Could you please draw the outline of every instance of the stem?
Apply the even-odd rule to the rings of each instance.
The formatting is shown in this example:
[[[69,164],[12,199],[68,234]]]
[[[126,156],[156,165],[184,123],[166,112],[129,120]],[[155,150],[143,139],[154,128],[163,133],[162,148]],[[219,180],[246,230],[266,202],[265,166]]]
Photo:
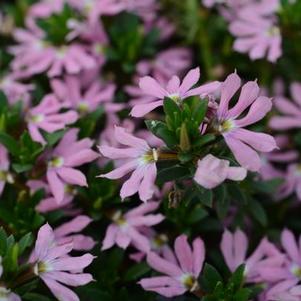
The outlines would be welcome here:
[[[22,273],[19,275],[12,285],[12,288],[18,287],[19,286],[27,282],[28,282],[36,277],[36,276],[33,271],[32,267],[30,267],[30,269],[26,272],[22,274]]]
[[[211,48],[208,33],[206,30],[206,25],[204,21],[205,13],[201,10],[199,14],[199,20],[200,24],[199,25],[198,36],[198,40],[200,48],[199,50],[200,56],[200,61],[202,62],[207,79],[209,80],[213,79],[212,70],[212,65]]]
[[[161,161],[176,160],[178,160],[178,157],[177,153],[166,152],[158,151],[158,160]]]

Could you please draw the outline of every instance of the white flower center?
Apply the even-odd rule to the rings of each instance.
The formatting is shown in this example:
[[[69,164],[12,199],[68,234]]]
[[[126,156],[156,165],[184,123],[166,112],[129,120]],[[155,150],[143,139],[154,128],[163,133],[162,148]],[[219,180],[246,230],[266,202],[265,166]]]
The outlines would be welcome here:
[[[168,97],[172,99],[172,100],[178,104],[180,103],[181,99],[180,95],[178,94],[180,93],[172,93],[174,94],[169,94]]]
[[[56,168],[63,166],[64,163],[64,159],[61,157],[53,157],[49,162],[49,166],[52,167],[58,167]]]
[[[140,161],[141,165],[149,164],[150,163],[157,162],[159,157],[157,149],[153,148],[148,152],[146,153],[140,158]]]
[[[194,276],[190,274],[186,273],[188,274],[183,274],[180,279],[181,283],[190,291],[195,291],[198,287],[198,283]]]
[[[161,249],[165,244],[166,246],[166,244],[168,240],[167,236],[164,234],[158,234],[160,235],[156,235],[152,240],[151,238],[151,244],[153,249],[156,250]]]
[[[77,108],[78,112],[83,113],[87,113],[89,111],[89,107],[86,101],[85,100],[81,100],[78,105]]]
[[[2,286],[0,286],[0,301],[5,301],[9,300],[8,298],[10,293],[12,292],[8,289]]]
[[[43,273],[52,271],[53,269],[49,262],[37,262],[34,266],[34,274],[38,276]]]
[[[56,57],[59,59],[64,59],[66,55],[67,51],[67,47],[63,46],[59,48],[58,48],[56,52]]]
[[[3,170],[0,170],[0,181],[6,182],[11,184],[14,183],[14,179],[12,175],[12,174],[7,171]]]
[[[39,123],[43,121],[45,117],[43,114],[36,114],[38,115],[33,115],[29,118],[31,122],[35,123]]]
[[[275,26],[270,27],[267,31],[267,34],[269,37],[273,37],[280,36],[280,31],[279,27]]]
[[[235,124],[234,120],[230,119],[229,119],[222,121],[218,126],[218,130],[220,133],[224,133],[229,131],[233,129],[234,127],[235,129]]]
[[[116,211],[112,217],[113,222],[119,226],[121,228],[125,229],[128,225],[128,224],[121,211]]]
[[[95,43],[93,46],[94,52],[97,54],[103,54],[104,52],[104,46],[100,43]]]
[[[300,279],[301,279],[301,267],[298,265],[294,263],[294,265],[293,263],[290,269],[290,272],[295,276]]]

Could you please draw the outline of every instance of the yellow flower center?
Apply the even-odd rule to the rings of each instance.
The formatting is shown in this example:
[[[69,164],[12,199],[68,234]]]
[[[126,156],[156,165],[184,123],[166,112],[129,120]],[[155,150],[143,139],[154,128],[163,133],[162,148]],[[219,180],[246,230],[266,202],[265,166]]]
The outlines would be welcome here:
[[[158,160],[158,152],[154,147],[152,150],[147,153],[143,155],[142,160],[143,163],[150,163],[157,162]]]
[[[37,262],[34,266],[34,271],[35,275],[39,275],[43,273],[48,272],[52,270],[51,265],[46,262]]]
[[[112,217],[113,222],[119,226],[122,227],[127,225],[127,221],[126,220],[123,216],[121,211],[116,211],[114,215]]]
[[[291,273],[297,277],[297,278],[301,279],[301,267],[295,264],[291,267]]]
[[[235,127],[235,124],[233,120],[229,119],[228,120],[224,120],[218,127],[218,131],[222,133],[228,132],[229,131]]]
[[[270,27],[267,31],[267,35],[271,37],[279,36],[280,35],[280,31],[279,27],[275,26]]]
[[[193,275],[189,274],[186,274],[182,276],[181,279],[182,284],[190,291],[195,291],[198,287],[198,283],[196,279]]]
[[[166,244],[168,240],[167,236],[164,234],[161,234],[157,235],[153,238],[151,242],[154,249],[159,249],[163,246],[166,245]]]
[[[61,167],[64,163],[64,159],[61,157],[53,157],[49,162],[49,166],[52,167]]]

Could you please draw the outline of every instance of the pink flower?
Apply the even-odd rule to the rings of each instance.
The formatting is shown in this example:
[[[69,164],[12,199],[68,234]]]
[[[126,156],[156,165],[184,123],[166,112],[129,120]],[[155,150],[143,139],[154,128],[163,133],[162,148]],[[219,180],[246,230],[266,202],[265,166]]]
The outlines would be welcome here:
[[[259,96],[259,88],[256,82],[248,82],[243,86],[237,103],[230,109],[229,106],[231,99],[241,86],[241,81],[239,76],[235,72],[227,77],[221,87],[221,96],[219,106],[217,110],[216,118],[213,122],[213,126],[224,138],[226,143],[232,152],[239,164],[245,168],[252,171],[258,171],[261,166],[261,161],[259,156],[256,151],[265,152],[269,152],[276,148],[277,148],[274,138],[267,134],[255,132],[242,128],[255,123],[260,120],[271,110],[272,104],[271,100],[264,96]],[[248,113],[244,116],[242,116],[245,111],[250,106]],[[241,115],[242,117],[238,119]]]
[[[150,61],[148,60],[144,60],[140,61],[137,65],[137,71],[140,76],[144,76],[150,74],[159,82],[163,84],[167,84],[168,80],[174,75],[178,75],[182,73],[186,69],[190,66],[192,58],[191,52],[186,48],[172,48],[159,52],[155,59]]]
[[[42,100],[37,106],[30,109],[27,114],[27,124],[29,132],[33,140],[41,143],[46,145],[46,142],[39,130],[41,129],[49,133],[52,133],[58,130],[65,128],[66,125],[74,123],[78,118],[78,114],[74,111],[70,110],[64,113],[59,113],[62,108],[64,108],[63,104],[59,102],[55,96],[51,94],[45,96]]]
[[[195,95],[200,95],[204,96],[216,91],[220,84],[219,82],[214,82],[203,85],[196,88],[191,88],[198,82],[200,75],[199,67],[189,71],[180,84],[180,79],[176,76],[174,76],[170,79],[165,88],[164,88],[153,78],[149,76],[146,76],[140,79],[139,85],[141,89],[146,95],[150,95],[156,99],[155,101],[153,100],[146,104],[139,104],[134,106],[130,114],[135,117],[141,117],[158,107],[163,105],[164,99],[166,97],[173,98],[176,102],[180,102],[186,98]]]
[[[230,167],[230,162],[227,160],[223,160],[216,157],[208,153],[205,157],[198,161],[198,166],[194,178],[196,182],[207,189],[211,189],[219,185],[227,179],[230,179],[236,181],[241,181],[246,177],[247,173],[246,169],[239,167]]]
[[[113,223],[109,225],[106,231],[105,237],[102,244],[102,250],[106,250],[110,248],[116,244],[121,248],[126,249],[131,243],[139,250],[146,253],[150,250],[150,243],[148,238],[139,231],[140,228],[145,226],[146,227],[153,226],[161,222],[165,217],[161,214],[149,214],[157,209],[160,203],[154,202],[148,202],[137,207],[131,210],[124,214],[120,211],[116,211],[112,216]]]
[[[58,203],[62,202],[64,198],[66,185],[71,184],[69,185],[87,186],[86,177],[82,172],[74,168],[90,162],[94,160],[98,157],[97,153],[92,150],[93,141],[87,138],[77,141],[78,129],[70,129],[64,136],[55,149],[54,149],[48,162],[47,177],[50,189],[55,198]]]
[[[9,74],[0,79],[0,88],[5,94],[10,104],[12,105],[20,101],[22,102],[23,108],[27,108],[29,106],[30,102],[30,92],[34,89],[34,85],[30,84],[24,84],[18,81],[17,80],[13,74]]]
[[[10,47],[10,51],[15,57],[11,65],[12,69],[21,76],[27,77],[44,72],[48,70],[47,74],[49,77],[60,76],[65,70],[67,74],[77,74],[86,69],[90,69],[96,66],[96,62],[92,56],[87,51],[83,45],[74,43],[67,46],[65,45],[56,47],[50,44],[42,38],[29,31],[21,29],[17,29],[14,34],[16,41],[20,44]]]
[[[300,200],[301,202],[301,165],[297,163],[291,163],[289,164],[288,165],[287,170],[284,177],[285,181],[282,188],[283,192],[282,196],[284,197],[288,196],[294,192],[295,190],[298,200]]]
[[[269,61],[274,62],[282,55],[282,51],[281,46],[282,40],[277,18],[274,14],[279,5],[279,1],[277,0],[262,1],[260,4],[255,2],[245,6],[241,10],[238,14],[238,18],[232,21],[229,27],[231,33],[237,38],[233,47],[237,52],[248,53],[251,59],[256,59],[263,58],[266,56]]]
[[[287,130],[301,127],[301,83],[296,82],[291,84],[290,91],[292,96],[293,102],[283,96],[277,96],[275,99],[275,105],[279,112],[283,113],[283,116],[273,116],[271,119],[269,124],[272,129],[279,130]]]
[[[154,252],[159,255],[162,255],[162,257],[168,260],[176,262],[176,260],[172,251],[168,244],[168,238],[165,234],[161,233],[157,233],[156,231],[151,228],[147,227],[140,227],[139,232],[146,236],[149,240],[150,246],[150,251]],[[145,255],[147,255],[145,252],[141,251],[129,255],[131,259],[136,261],[139,262],[143,259]]]
[[[57,203],[55,199],[51,193],[48,183],[43,180],[29,180],[26,184],[30,189],[31,193],[35,193],[38,190],[43,189],[46,195],[39,203],[35,208],[38,212],[45,213],[60,209],[63,210],[65,215],[70,215],[72,216],[80,214],[80,210],[73,208],[72,202],[76,193],[75,189],[72,186],[68,185],[65,186],[65,191],[64,198],[61,203]]]
[[[46,224],[40,228],[33,252],[30,259],[30,263],[33,264],[34,273],[41,278],[58,300],[62,300],[79,301],[78,296],[71,290],[64,285],[73,286],[79,286],[87,284],[93,280],[92,275],[81,271],[92,262],[94,257],[89,253],[79,257],[71,257],[67,254],[73,250],[73,243],[67,243],[60,245],[57,244],[53,230],[48,224]]]
[[[145,202],[151,198],[155,189],[155,181],[157,172],[156,163],[158,159],[158,153],[156,149],[150,147],[145,140],[136,137],[126,132],[127,131],[123,128],[115,126],[115,137],[118,142],[127,147],[125,148],[119,148],[103,145],[99,147],[100,152],[106,157],[113,159],[122,159],[124,164],[112,171],[108,173],[99,176],[111,179],[117,179],[122,177],[131,172],[133,173],[128,180],[123,183],[120,193],[121,198],[123,199],[138,192],[141,200]]]
[[[9,171],[10,162],[8,153],[5,147],[4,146],[0,144],[0,195],[1,195],[4,189],[6,183],[10,183],[10,184],[14,183],[14,179],[12,175]]]
[[[77,110],[81,114],[92,112],[96,110],[102,104],[106,106],[110,111],[110,106],[113,106],[112,102],[113,100],[115,89],[115,84],[103,84],[98,81],[94,81],[91,85],[84,89],[83,90],[81,78],[76,76],[66,76],[64,81],[57,79],[53,79],[51,82],[52,89],[56,96],[63,102],[64,106]]]
[[[83,13],[88,17],[88,21],[91,23],[98,22],[100,16],[105,15],[115,15],[119,13],[125,9],[125,5],[123,1],[117,0],[68,0],[71,5],[72,5],[82,13]]]
[[[266,296],[267,300],[277,300],[300,301],[301,296],[300,285],[296,285],[300,282],[301,262],[301,252],[300,247],[297,242],[292,232],[286,229],[282,231],[281,240],[282,246],[286,254],[286,258],[284,263],[281,267],[277,266],[273,266],[267,267],[261,269],[261,274],[266,281],[272,278],[273,282],[278,281],[268,291]]]
[[[79,215],[70,221],[65,223],[54,229],[53,234],[54,232],[55,239],[59,245],[65,244],[72,241],[73,245],[73,250],[90,250],[94,247],[96,243],[91,237],[81,234],[80,233],[83,229],[87,227],[93,220],[87,216]]]
[[[266,239],[264,238],[254,252],[247,259],[248,241],[246,235],[240,230],[236,230],[234,234],[233,234],[226,229],[222,236],[221,247],[222,253],[224,257],[225,261],[231,272],[234,272],[241,264],[245,264],[245,271],[244,271],[247,282],[257,283],[263,281],[260,273],[262,268],[271,267],[275,267],[280,266],[284,261],[284,259],[280,252]]]
[[[202,269],[205,255],[204,243],[200,238],[196,238],[193,242],[193,248],[188,244],[186,235],[180,235],[175,241],[174,249],[177,260],[176,262],[164,259],[151,251],[147,256],[147,262],[156,271],[160,272],[167,276],[160,276],[142,279],[139,283],[145,290],[156,292],[166,297],[172,297],[184,294],[187,291],[194,291],[198,289],[198,284],[197,279]]]

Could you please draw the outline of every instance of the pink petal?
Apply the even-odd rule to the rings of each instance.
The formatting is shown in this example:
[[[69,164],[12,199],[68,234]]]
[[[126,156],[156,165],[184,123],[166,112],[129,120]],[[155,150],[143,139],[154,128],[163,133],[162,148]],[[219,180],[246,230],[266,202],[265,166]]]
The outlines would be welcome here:
[[[150,252],[147,256],[147,263],[155,270],[162,273],[172,277],[180,277],[183,273],[181,269],[176,265],[160,257],[156,254],[152,252]]]
[[[292,261],[296,262],[294,263],[299,263],[301,258],[300,252],[298,248],[297,243],[294,236],[292,232],[286,229],[282,231],[281,238],[281,242],[283,247]]]
[[[258,151],[265,152],[270,152],[275,149],[277,148],[276,142],[274,138],[271,136],[267,134],[250,131],[242,128],[234,129],[231,133],[231,137],[235,139],[239,140],[247,144],[253,148]]]
[[[59,300],[70,301],[80,301],[80,300],[76,294],[73,291],[66,287],[58,283],[58,282],[47,277],[47,274],[41,276],[42,279],[51,291],[55,297]]]
[[[116,179],[121,178],[136,168],[137,168],[138,163],[137,160],[132,160],[122,165],[121,167],[117,168],[110,172],[105,174],[100,175],[97,177],[103,177],[111,179]]]
[[[84,164],[89,163],[93,161],[99,157],[99,155],[95,152],[89,149],[86,149],[82,150],[73,155],[67,157],[64,161],[64,165],[68,167],[73,167],[80,166]]]
[[[156,108],[160,106],[163,106],[163,100],[158,100],[160,101],[153,101],[148,103],[135,105],[132,109],[130,113],[131,116],[139,118],[144,116],[148,113],[152,111]]]
[[[146,168],[144,170],[144,176],[141,182],[139,189],[139,196],[141,200],[145,202],[150,199],[151,199],[154,193],[155,189],[155,182],[157,174],[157,170],[155,162],[151,164],[148,164]]]
[[[159,98],[160,99],[164,99],[165,95],[166,97],[168,93],[164,90],[156,80],[149,76],[144,76],[146,77],[142,77],[139,81],[139,88],[145,92],[145,94],[154,96]]]
[[[290,91],[293,98],[296,103],[300,106],[301,106],[301,84],[297,82],[295,82],[291,84]]]
[[[222,84],[221,89],[221,97],[218,112],[219,117],[224,117],[226,113],[228,110],[228,106],[231,99],[238,90],[239,89],[241,84],[241,80],[239,76],[235,73],[231,73]]]
[[[125,216],[128,218],[141,216],[146,214],[146,213],[154,211],[159,207],[160,203],[158,202],[148,202],[146,203],[141,205],[127,212]]]
[[[168,298],[169,298],[182,295],[188,290],[178,282],[172,278],[170,277],[163,276],[159,276],[159,277],[148,278],[142,279],[139,283],[145,290],[149,291],[153,291]]]
[[[101,249],[102,251],[106,250],[110,248],[115,244],[116,236],[118,229],[116,225],[112,224],[113,225],[109,225],[106,231],[105,237],[102,243],[102,247]]]
[[[175,240],[175,244],[174,247],[177,258],[183,272],[188,273],[193,273],[193,256],[192,251],[187,241],[187,239],[188,239],[186,235],[181,235]]]
[[[180,85],[180,81],[178,77],[177,76],[173,76],[169,81],[167,84],[166,90],[167,90],[169,94],[171,94],[178,93]]]
[[[47,171],[47,182],[48,180],[50,190],[54,196],[54,197],[57,202],[57,203],[61,203],[63,201],[65,192],[65,186],[63,182],[61,181],[56,172],[56,171],[51,169]]]
[[[199,238],[196,238],[193,242],[193,255],[192,253],[193,261],[193,273],[195,277],[198,277],[202,269],[205,257],[205,248],[203,240]]]
[[[67,183],[72,185],[87,186],[88,186],[85,175],[82,172],[72,168],[66,167],[62,167],[57,169],[57,173],[60,177],[62,179]]]
[[[235,123],[240,127],[244,127],[249,125],[255,123],[265,117],[266,114],[270,111],[272,107],[272,103],[270,99],[264,96],[259,96],[251,106],[247,115],[241,119],[240,120],[236,120]]]
[[[126,131],[126,129],[121,127],[115,126],[115,136],[118,142],[124,145],[129,146],[134,148],[144,150],[142,151],[147,151],[150,149],[146,141],[142,139],[136,137]]]
[[[53,269],[57,270],[58,271],[77,271],[83,269],[88,266],[90,265],[94,258],[91,254],[84,254],[84,255],[77,257],[71,257],[59,258],[53,261],[52,263]]]
[[[182,95],[186,93],[189,89],[197,83],[200,77],[200,70],[197,66],[197,68],[190,70],[184,78],[181,85],[179,91],[180,89],[180,95]]]
[[[144,169],[140,167],[137,167],[136,171],[135,169],[134,171],[128,180],[124,182],[120,191],[120,195],[122,199],[123,199],[136,193],[137,192],[138,192],[140,185],[144,175]]]
[[[51,279],[55,281],[59,281],[61,283],[71,286],[80,286],[85,285],[92,281],[93,280],[92,275],[87,273],[75,274],[68,273],[64,272],[57,271],[54,271],[47,273],[47,279]]]
[[[81,231],[89,225],[92,221],[92,220],[90,217],[82,215],[76,217],[70,221],[63,224],[55,229],[54,232],[56,237],[61,237],[68,234],[80,232]]]
[[[256,152],[251,148],[239,140],[233,138],[228,135],[229,136],[224,136],[226,142],[228,146],[232,152],[235,158],[241,166],[251,171],[257,171],[259,170],[261,166],[261,162],[260,158]]]
[[[49,249],[53,244],[55,237],[54,239],[54,234],[52,228],[48,225],[50,224],[45,224],[39,229],[36,242],[35,244],[34,255],[34,260],[42,260],[46,258]]]
[[[252,81],[248,82],[242,87],[239,99],[236,105],[231,109],[229,111],[227,116],[235,119],[238,116],[247,108],[251,105],[258,96],[259,92],[259,87],[257,83],[255,82],[250,82]]]

